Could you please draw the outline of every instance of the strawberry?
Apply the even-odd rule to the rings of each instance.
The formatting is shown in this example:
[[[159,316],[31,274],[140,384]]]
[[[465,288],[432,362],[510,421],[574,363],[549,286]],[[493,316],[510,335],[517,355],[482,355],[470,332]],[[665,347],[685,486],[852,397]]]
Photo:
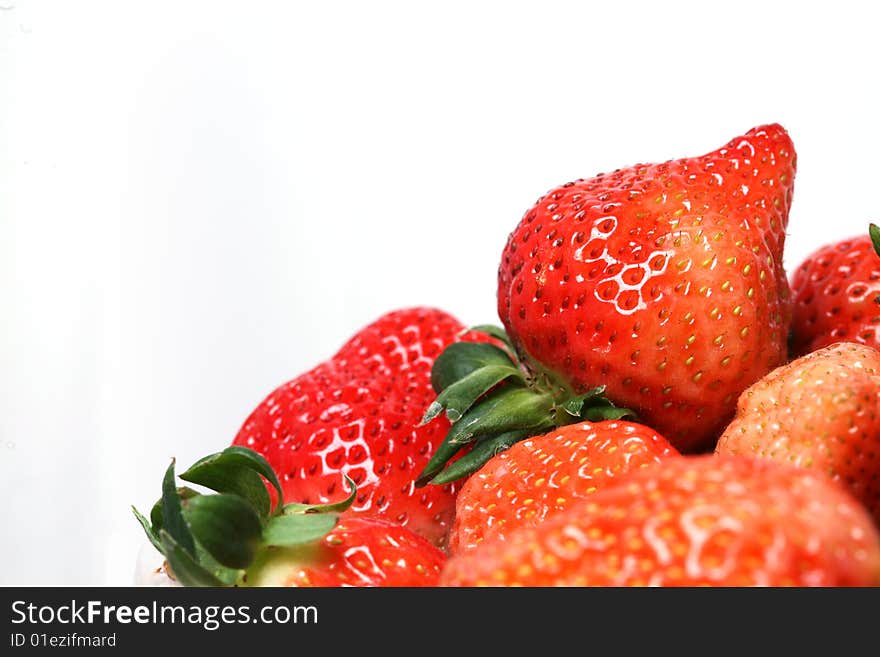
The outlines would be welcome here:
[[[245,448],[234,446],[200,460],[179,477],[217,492],[201,494],[187,487],[177,487],[173,461],[163,479],[161,499],[155,505],[148,519],[133,509],[149,540],[167,559],[163,570],[174,580],[186,586],[285,586],[308,587],[352,586],[376,587],[434,586],[447,556],[428,540],[388,519],[344,513],[358,495],[353,480],[345,478],[352,492],[344,501],[321,505],[285,504],[282,488],[272,467],[257,453]],[[273,506],[263,478],[269,483],[279,502]]]
[[[710,585],[721,586],[832,586],[880,584],[880,535],[866,511],[842,487],[820,475],[769,460],[710,455],[676,456],[626,474],[611,485],[536,526],[520,527],[503,540],[487,541],[474,550],[451,557],[441,573],[440,586],[536,586],[631,585],[684,586]]]
[[[736,416],[721,436],[716,447],[717,454],[742,454],[780,461],[824,473],[844,486],[880,521],[880,353],[870,347],[853,343],[838,343],[808,354],[777,369],[748,388],[740,397]]]
[[[498,312],[510,344],[511,375],[499,370],[498,379],[464,369],[468,381],[449,384],[454,393],[440,394],[426,421],[444,411],[457,424],[419,479],[419,484],[433,480],[457,445],[484,442],[508,431],[532,436],[564,423],[624,417],[624,408],[668,438],[681,451],[709,450],[734,412],[737,397],[746,387],[786,360],[791,308],[790,290],[781,259],[796,167],[796,154],[790,137],[779,124],[759,126],[707,155],[652,164],[640,164],[561,185],[537,201],[509,236],[498,268]],[[494,384],[488,394],[476,381]]]
[[[877,329],[880,322],[880,257],[880,228],[871,223],[870,234],[843,240],[823,246],[805,259],[794,272],[791,283],[794,301],[790,346],[792,357],[798,357],[843,340],[880,347],[880,333]]]
[[[393,520],[441,545],[445,540],[454,510],[456,484],[417,491],[412,482],[450,426],[443,421],[429,426],[416,426],[435,395],[430,378],[433,360],[445,347],[457,341],[464,327],[454,318],[438,309],[412,308],[386,314],[354,335],[332,358],[275,389],[249,415],[232,444],[248,447],[263,455],[279,474],[285,497],[311,503],[324,503],[337,497],[343,474],[349,475],[358,486],[358,496],[350,512],[365,513]]]
[[[455,520],[450,534],[449,551],[453,554],[473,549],[485,540],[502,539],[510,532],[523,525],[535,525],[565,509],[578,500],[606,487],[623,474],[677,453],[667,440],[646,426],[626,421],[602,421],[566,425],[546,434],[516,443],[492,458],[463,484],[457,498]]]

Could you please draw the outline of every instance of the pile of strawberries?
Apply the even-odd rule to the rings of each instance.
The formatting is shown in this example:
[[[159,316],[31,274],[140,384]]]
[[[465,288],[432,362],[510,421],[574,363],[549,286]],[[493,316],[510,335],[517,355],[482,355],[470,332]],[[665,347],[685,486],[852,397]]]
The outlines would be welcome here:
[[[827,245],[788,275],[781,264],[797,161],[788,132],[776,124],[757,127],[707,155],[655,164],[641,164],[561,185],[538,200],[509,235],[498,269],[498,314],[503,327],[466,327],[441,309],[413,308],[390,312],[357,333],[332,358],[274,390],[249,416],[228,449],[188,475],[218,496],[176,487],[172,466],[150,520],[138,515],[155,545],[166,555],[169,574],[187,585],[542,586],[632,585],[809,586],[880,585],[880,338],[880,261],[870,235]],[[253,499],[249,513],[239,502]]]

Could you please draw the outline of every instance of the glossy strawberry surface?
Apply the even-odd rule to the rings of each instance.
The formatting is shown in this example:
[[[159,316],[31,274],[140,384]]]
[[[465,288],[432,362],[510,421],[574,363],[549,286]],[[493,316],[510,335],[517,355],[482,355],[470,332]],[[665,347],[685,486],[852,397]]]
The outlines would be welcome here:
[[[876,253],[870,237],[866,235],[843,240],[822,247],[805,259],[793,273],[791,285],[795,303],[791,332],[791,355],[797,357],[843,340],[869,345],[876,348],[880,347],[880,259]]]
[[[795,149],[789,135],[780,125],[759,126],[705,156],[632,166],[569,183],[547,193],[527,212],[506,243],[498,273],[498,313],[508,333],[534,370],[551,372],[556,379],[577,393],[604,384],[608,398],[639,413],[640,418],[668,437],[682,451],[709,446],[732,415],[739,392],[786,359],[786,344],[791,314],[789,285],[781,262],[796,167]]]
[[[609,486],[537,526],[520,528],[503,540],[487,541],[474,550],[449,558],[441,576],[441,586],[639,586],[875,586],[880,584],[880,535],[866,511],[844,489],[822,475],[774,462],[744,457],[703,455],[670,457],[657,464],[631,472]]]
[[[825,347],[782,366],[748,388],[740,397],[736,416],[718,441],[716,452],[720,454],[741,454],[779,461],[825,474],[845,486],[880,521],[880,352],[864,345],[844,342]]]
[[[626,421],[605,421],[567,425],[545,434],[519,442],[494,457],[464,483],[457,499],[455,521],[450,536],[449,549],[452,554],[471,550],[486,540],[503,539],[518,527],[538,524],[567,508],[572,504],[612,483],[623,474],[678,453],[667,440],[646,426]]]
[[[345,487],[342,474],[350,475],[358,486],[358,497],[348,513],[366,513],[389,519],[408,527],[439,545],[445,542],[454,511],[457,484],[416,488],[413,482],[450,425],[444,417],[426,426],[417,426],[425,410],[435,397],[430,380],[432,361],[448,345],[457,340],[464,327],[448,313],[432,308],[411,308],[388,313],[357,333],[330,359],[277,388],[262,401],[244,423],[233,443],[260,452],[279,475],[285,498],[308,503],[326,503],[344,497]]]

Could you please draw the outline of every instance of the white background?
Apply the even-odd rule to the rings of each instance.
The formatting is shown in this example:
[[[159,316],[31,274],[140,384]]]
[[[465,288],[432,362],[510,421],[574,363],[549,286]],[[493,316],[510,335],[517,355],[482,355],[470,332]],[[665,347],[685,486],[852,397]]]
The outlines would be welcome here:
[[[468,323],[495,321],[495,273],[506,236],[533,201],[556,184],[634,163],[703,154],[759,123],[780,121],[794,137],[799,163],[785,262],[790,268],[822,243],[862,232],[880,213],[876,207],[880,44],[868,3],[678,2],[393,3],[125,2],[0,0],[0,565],[0,584],[129,584],[142,537],[128,505],[147,509],[158,495],[161,474],[173,454],[184,464],[229,443],[247,414],[272,388],[330,355],[353,331],[389,309],[418,304],[437,305]]]

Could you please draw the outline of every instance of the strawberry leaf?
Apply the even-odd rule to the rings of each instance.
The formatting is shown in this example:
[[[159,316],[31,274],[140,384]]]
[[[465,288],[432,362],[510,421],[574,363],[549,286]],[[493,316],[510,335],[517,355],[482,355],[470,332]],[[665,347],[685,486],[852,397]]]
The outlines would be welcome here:
[[[552,415],[553,401],[549,394],[540,394],[530,389],[522,387],[505,387],[490,394],[468,411],[466,415],[453,425],[415,482],[417,486],[422,486],[429,482],[460,449],[480,436],[489,436],[516,430],[526,430],[527,435],[534,435],[555,425]]]
[[[580,418],[585,404],[589,401],[599,398],[604,394],[606,386],[599,386],[590,390],[585,394],[569,399],[560,406],[563,410],[575,418]]]
[[[610,402],[604,405],[588,407],[583,414],[583,419],[593,422],[608,420],[616,420],[626,418],[633,420],[638,420],[637,413],[629,409],[616,407]]]
[[[276,516],[270,519],[263,531],[262,536],[263,543],[269,546],[286,547],[301,545],[319,540],[332,530],[338,520],[338,515],[334,513],[300,513],[296,514]]]
[[[443,469],[444,465],[448,462],[463,448],[462,444],[451,442],[448,434],[435,451],[422,471],[415,480],[416,487],[420,487],[426,485]]]
[[[505,351],[494,345],[486,343],[457,342],[450,345],[435,359],[431,373],[431,382],[434,389],[438,394],[451,385],[475,371],[487,366],[507,367],[517,369],[511,358]]]
[[[195,556],[195,546],[193,537],[183,517],[181,500],[175,484],[175,459],[172,459],[163,479],[162,488],[162,528],[173,540],[176,545],[191,555]]]
[[[162,552],[168,561],[173,577],[179,581],[185,586],[224,586],[224,582],[219,579],[195,560],[192,554],[183,548],[164,528],[159,534],[162,546]]]
[[[470,451],[459,459],[450,463],[438,474],[430,480],[431,484],[440,485],[447,484],[467,476],[481,468],[486,462],[499,453],[507,449],[515,443],[532,435],[532,431],[522,430],[508,432],[488,438],[480,439]]]
[[[348,486],[350,493],[347,498],[339,502],[323,504],[312,504],[290,503],[284,506],[281,514],[288,515],[310,513],[321,513],[342,512],[349,508],[355,501],[357,492],[357,487],[355,481],[345,474],[343,476]]]
[[[241,569],[230,568],[222,565],[214,559],[212,555],[202,546],[196,541],[196,561],[206,570],[219,580],[225,585],[230,586],[234,585],[240,578],[243,572]]]
[[[163,528],[162,503],[161,497],[151,509],[150,516],[153,531],[158,536],[159,531]],[[200,494],[196,491],[188,487],[178,487],[177,492],[180,499],[184,501]]]
[[[193,483],[205,486],[221,493],[232,493],[247,499],[263,519],[270,513],[271,502],[265,486],[260,478],[262,474],[275,489],[279,499],[278,508],[283,505],[283,493],[275,472],[264,458],[253,450],[239,446],[232,446],[220,452],[204,457],[191,466],[180,478]]]
[[[466,411],[482,396],[498,384],[511,377],[518,377],[522,382],[522,374],[508,361],[507,365],[486,365],[473,371],[444,389],[429,407],[421,423],[423,425],[428,423],[445,409],[448,419],[453,423],[459,420]]]
[[[252,470],[235,464],[229,463],[222,458],[222,454],[216,454],[195,464],[186,472],[180,475],[181,479],[207,487],[219,493],[228,493],[237,495],[247,500],[257,512],[261,518],[267,517],[270,511],[271,501],[265,485],[259,474]]]
[[[144,516],[132,505],[132,510],[136,518],[141,525],[151,543],[159,552],[163,551],[161,540],[155,532],[148,519]]]
[[[875,252],[880,256],[880,227],[873,223],[869,223],[869,233]]]
[[[240,569],[246,568],[252,561],[259,543],[262,527],[260,519],[252,506],[244,498],[231,494],[218,494],[214,495],[202,495],[188,500],[183,507],[183,516],[197,542],[222,566]]]
[[[473,441],[476,436],[494,434],[517,429],[531,429],[548,428],[553,425],[550,410],[552,406],[552,397],[547,394],[536,394],[530,389],[523,387],[512,387],[499,390],[488,396],[478,404],[464,417],[449,430],[447,437],[452,443],[465,444]]]

